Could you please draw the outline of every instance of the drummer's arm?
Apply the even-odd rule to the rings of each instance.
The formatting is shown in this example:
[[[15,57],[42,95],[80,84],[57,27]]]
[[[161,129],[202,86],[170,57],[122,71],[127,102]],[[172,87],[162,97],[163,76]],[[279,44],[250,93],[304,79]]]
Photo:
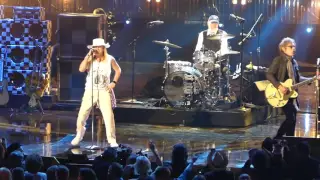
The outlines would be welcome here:
[[[195,50],[196,51],[200,51],[203,45],[203,41],[204,37],[203,36],[203,32],[200,32],[198,38],[197,44]]]

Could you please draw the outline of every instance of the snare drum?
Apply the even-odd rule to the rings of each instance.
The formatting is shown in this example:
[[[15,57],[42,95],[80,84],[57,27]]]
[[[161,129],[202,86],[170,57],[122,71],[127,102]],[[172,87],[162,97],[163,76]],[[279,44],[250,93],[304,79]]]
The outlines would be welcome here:
[[[167,67],[165,67],[166,71],[165,70],[165,75],[167,76],[172,73],[175,72],[180,71],[185,67],[191,67],[192,65],[192,63],[191,62],[183,61],[167,61]]]

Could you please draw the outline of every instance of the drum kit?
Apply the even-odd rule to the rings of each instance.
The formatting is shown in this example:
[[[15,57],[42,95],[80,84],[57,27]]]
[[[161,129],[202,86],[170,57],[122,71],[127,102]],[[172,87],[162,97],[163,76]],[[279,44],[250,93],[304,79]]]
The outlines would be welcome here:
[[[240,54],[240,52],[236,51],[228,50],[224,52],[215,52],[211,50],[206,50],[196,51],[193,55],[193,62],[181,61],[170,61],[170,55],[169,48],[181,48],[180,46],[173,44],[167,40],[165,41],[152,41],[155,43],[164,46],[166,57],[164,64],[165,74],[162,89],[164,93],[166,101],[174,108],[183,109],[197,109],[210,110],[217,109],[220,105],[236,101],[234,93],[230,91],[230,85],[229,80],[230,74],[229,55]],[[209,40],[220,40],[220,41],[234,38],[235,36],[228,34],[217,35],[208,37]]]

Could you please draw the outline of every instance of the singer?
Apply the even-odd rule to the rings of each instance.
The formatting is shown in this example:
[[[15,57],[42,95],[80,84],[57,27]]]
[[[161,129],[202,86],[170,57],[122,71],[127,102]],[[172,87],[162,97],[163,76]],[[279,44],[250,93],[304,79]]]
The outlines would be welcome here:
[[[121,69],[114,58],[106,52],[110,45],[105,43],[104,39],[98,38],[93,40],[93,44],[88,46],[90,50],[89,52],[81,63],[79,69],[80,72],[89,72],[86,78],[85,91],[82,100],[81,106],[79,111],[77,120],[76,137],[71,141],[71,145],[75,146],[79,144],[81,140],[82,140],[86,130],[85,126],[91,110],[96,103],[100,109],[102,113],[105,124],[106,130],[107,140],[111,147],[118,147],[116,140],[115,126],[113,110],[113,107],[115,107],[115,98],[113,90],[115,87],[121,74]],[[111,68],[115,71],[115,74],[112,82],[110,82]]]
[[[293,84],[298,83],[302,81],[310,79],[302,76],[299,74],[299,70],[298,65],[295,59],[293,59],[296,49],[296,44],[294,39],[288,38],[283,38],[279,45],[280,56],[276,57],[272,62],[266,74],[266,78],[277,88],[283,93],[286,94],[289,90],[288,88],[281,85],[280,82],[284,82],[288,79],[293,79]],[[297,99],[289,99],[289,101],[282,109],[286,117],[285,121],[281,125],[275,137],[276,138],[280,138],[284,135],[289,136],[294,136],[296,121],[296,116],[299,104]]]
[[[219,17],[215,15],[211,15],[208,19],[207,23],[208,29],[203,31],[199,33],[197,44],[195,50],[195,52],[203,50],[211,50],[217,53],[220,49],[221,50],[220,53],[223,54],[224,54],[224,52],[228,51],[228,42],[226,39],[218,40],[208,40],[207,37],[219,34],[228,34],[224,31],[219,29]]]

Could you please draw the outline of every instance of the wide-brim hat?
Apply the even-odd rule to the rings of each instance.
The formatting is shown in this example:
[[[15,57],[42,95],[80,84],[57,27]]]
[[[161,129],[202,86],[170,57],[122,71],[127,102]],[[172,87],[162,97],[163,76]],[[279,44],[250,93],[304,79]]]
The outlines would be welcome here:
[[[95,38],[97,39],[93,39],[93,41],[92,45],[88,45],[87,48],[90,49],[93,47],[100,46],[105,46],[105,48],[109,48],[110,46],[110,44],[109,43],[105,43],[104,39],[100,38]]]

